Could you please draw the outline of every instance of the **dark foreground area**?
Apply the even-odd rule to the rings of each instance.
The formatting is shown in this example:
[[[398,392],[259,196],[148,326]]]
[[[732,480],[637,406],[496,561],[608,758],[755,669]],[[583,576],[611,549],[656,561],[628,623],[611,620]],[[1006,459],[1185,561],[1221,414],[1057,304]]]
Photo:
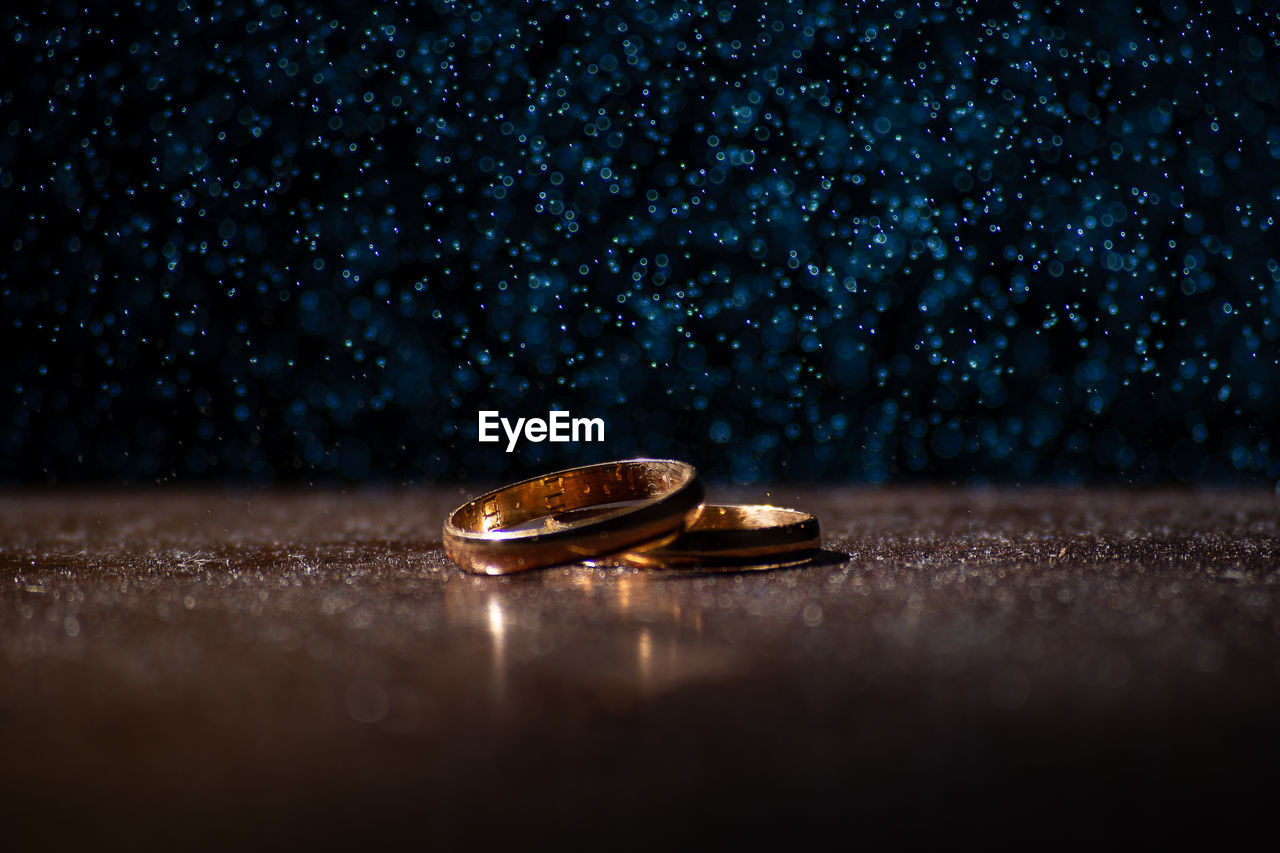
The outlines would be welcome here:
[[[475,491],[444,487],[386,492],[40,491],[0,494],[0,808],[6,849],[66,846],[349,846],[395,838],[423,847],[568,837],[590,847],[800,837],[829,826],[850,840],[904,840],[974,831],[1040,841],[1177,834],[1190,827],[1229,830],[1270,823],[1280,749],[1280,500],[1271,492],[864,489],[775,489],[766,499],[817,513],[825,531],[823,554],[809,568],[700,576],[571,567],[500,579],[462,575],[442,554],[439,537],[443,515]],[[764,497],[720,490],[713,499]]]

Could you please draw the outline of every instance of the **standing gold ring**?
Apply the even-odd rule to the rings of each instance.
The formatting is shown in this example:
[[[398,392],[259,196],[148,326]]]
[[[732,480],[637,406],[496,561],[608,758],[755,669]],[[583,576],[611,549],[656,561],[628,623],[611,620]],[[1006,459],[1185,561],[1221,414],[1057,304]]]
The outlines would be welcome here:
[[[492,575],[509,573],[595,558],[656,544],[675,537],[697,518],[704,502],[704,489],[694,466],[674,460],[638,459],[578,467],[526,480],[482,495],[455,510],[446,520],[443,532],[445,551],[463,569]],[[504,530],[546,517],[586,508],[595,508],[590,517],[546,528]],[[624,501],[638,502],[617,508],[599,506]]]

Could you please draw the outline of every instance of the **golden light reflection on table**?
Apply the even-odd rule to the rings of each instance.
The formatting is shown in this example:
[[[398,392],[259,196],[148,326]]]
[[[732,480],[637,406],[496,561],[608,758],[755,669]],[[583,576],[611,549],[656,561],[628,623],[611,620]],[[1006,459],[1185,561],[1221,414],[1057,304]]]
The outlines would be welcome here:
[[[491,690],[495,701],[501,702],[505,696],[506,680],[507,642],[507,617],[504,611],[504,605],[500,594],[490,594],[487,601],[487,617],[488,631],[492,640]]]
[[[690,604],[689,588],[699,581],[688,576],[661,578],[650,572],[627,569],[605,570],[576,567],[546,572],[538,578],[505,583],[487,579],[450,582],[445,595],[446,622],[459,628],[480,628],[487,637],[488,696],[496,709],[520,701],[524,691],[535,689],[545,674],[554,670],[566,689],[610,696],[610,702],[626,704],[656,697],[690,680],[727,675],[741,670],[745,664],[732,643],[704,636],[705,611],[717,608],[712,597]],[[567,611],[584,614],[585,624],[607,624],[608,630],[583,632],[584,622],[564,621],[558,615]]]

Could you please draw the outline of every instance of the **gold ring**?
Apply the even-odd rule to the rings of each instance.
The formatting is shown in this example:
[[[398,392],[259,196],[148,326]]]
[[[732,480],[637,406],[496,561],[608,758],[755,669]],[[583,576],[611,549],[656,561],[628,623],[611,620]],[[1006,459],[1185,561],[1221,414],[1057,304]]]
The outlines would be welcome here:
[[[579,467],[525,480],[488,493],[459,507],[447,518],[443,531],[445,551],[463,569],[488,574],[504,574],[596,558],[655,544],[675,537],[697,518],[706,495],[693,465],[673,460],[637,459]],[[549,516],[592,507],[592,516],[547,528],[505,530]],[[638,502],[620,507],[599,506],[624,501]]]
[[[696,520],[682,533],[671,541],[640,549],[636,548],[609,558],[610,562],[645,568],[714,570],[719,569],[741,570],[779,568],[808,563],[820,542],[820,528],[815,516],[797,510],[763,505],[711,505],[705,506]],[[580,510],[555,515],[545,523],[551,529],[589,517],[596,510]]]

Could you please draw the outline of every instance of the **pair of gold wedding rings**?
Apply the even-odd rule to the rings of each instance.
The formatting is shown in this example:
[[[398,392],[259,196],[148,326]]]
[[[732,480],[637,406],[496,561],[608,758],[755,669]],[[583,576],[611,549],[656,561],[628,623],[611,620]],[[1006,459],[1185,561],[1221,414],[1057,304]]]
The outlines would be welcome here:
[[[443,526],[444,545],[449,556],[464,570],[497,575],[578,562],[676,569],[757,569],[797,565],[808,561],[820,538],[817,518],[796,510],[760,505],[706,505],[704,488],[694,466],[676,460],[632,459],[570,469],[522,481],[482,495],[451,512]]]

